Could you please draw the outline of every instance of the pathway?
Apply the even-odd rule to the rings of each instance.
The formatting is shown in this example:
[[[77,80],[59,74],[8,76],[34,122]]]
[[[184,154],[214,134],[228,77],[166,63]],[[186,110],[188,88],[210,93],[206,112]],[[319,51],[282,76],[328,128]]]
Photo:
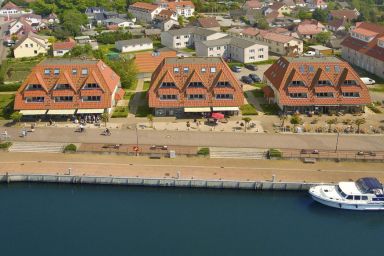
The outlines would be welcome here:
[[[135,94],[133,98],[129,103],[129,112],[128,117],[134,117],[140,104],[141,99],[141,95],[143,91],[144,81],[144,79],[138,79],[137,84],[135,91]]]

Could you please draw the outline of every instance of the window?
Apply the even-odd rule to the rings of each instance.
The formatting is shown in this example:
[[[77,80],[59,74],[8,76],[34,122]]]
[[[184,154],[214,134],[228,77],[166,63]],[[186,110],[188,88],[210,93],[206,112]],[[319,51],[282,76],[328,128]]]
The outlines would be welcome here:
[[[340,69],[341,68],[337,65],[335,65],[334,68],[335,73],[339,73]]]
[[[261,48],[257,50],[260,52],[263,52],[264,50],[265,49]]]
[[[72,102],[73,100],[73,96],[61,96],[59,97],[55,97],[54,100],[56,102]]]
[[[318,85],[332,85],[332,83],[328,80],[318,80]]]
[[[201,73],[205,73],[206,72],[206,68],[201,68]]]
[[[231,84],[227,81],[223,82],[217,82],[216,87],[223,87],[221,88],[226,87],[231,87]]]
[[[44,72],[45,75],[50,75],[51,70],[49,69],[45,69]]]
[[[346,199],[353,200],[353,196],[352,195],[348,195]]]
[[[254,60],[256,58],[254,56],[250,56],[249,58],[250,60]]]
[[[305,68],[302,64],[299,68],[301,74],[302,72],[302,74],[305,73]]]
[[[216,67],[211,67],[210,70],[211,73],[215,73],[216,71]]]
[[[189,94],[188,97],[189,100],[200,100],[205,99],[205,96],[202,94]]]
[[[178,99],[177,95],[160,95],[160,100],[176,100]]]
[[[215,95],[215,98],[218,99],[233,99],[233,94],[219,94]]]
[[[96,102],[100,101],[101,97],[102,96],[84,96],[86,97],[82,97],[82,101],[85,102]]]
[[[86,84],[83,88],[84,89],[94,89],[99,88],[99,85],[95,83],[90,83]]]
[[[330,72],[330,67],[328,66],[326,66],[325,69],[326,72]]]
[[[355,80],[345,80],[343,83],[343,85],[356,85],[357,84]]]
[[[190,82],[188,86],[188,87],[195,88],[203,88],[204,86],[202,82]]]
[[[180,36],[176,36],[176,39],[180,39]]]
[[[354,195],[354,200],[360,200],[361,198],[361,197],[356,195],[355,197]]]
[[[77,75],[77,69],[72,69],[72,75]]]
[[[217,50],[220,50],[222,48],[219,46],[218,45]]]
[[[305,86],[305,83],[302,81],[297,80],[293,80],[292,82],[291,80],[290,86]]]
[[[189,36],[187,35],[185,35],[184,38],[189,38]]]
[[[251,49],[250,48],[249,53],[254,53],[256,51],[253,49]]]
[[[307,93],[291,93],[288,95],[292,98],[307,98]]]
[[[213,48],[209,48],[209,51],[213,51]]]
[[[54,70],[54,75],[59,75],[60,71],[60,69],[56,68]]]
[[[355,98],[360,97],[359,92],[343,92],[342,95],[344,97],[348,97],[346,98],[350,97]]]
[[[258,58],[264,58],[264,55],[259,55]]]
[[[88,75],[88,69],[87,68],[83,68],[81,74],[82,75]]]
[[[53,89],[57,90],[61,90],[70,89],[70,85],[68,84],[56,84],[55,88]]]
[[[39,84],[29,84],[26,88],[26,90],[41,90],[42,88],[43,87]]]
[[[368,197],[366,196],[362,196],[362,200],[368,200]]]
[[[321,93],[316,93],[316,97],[321,98],[332,98],[334,97],[333,93],[329,92],[319,92]]]
[[[43,103],[44,101],[44,97],[29,97],[24,100],[28,103]]]
[[[177,67],[174,68],[174,72],[175,74],[179,73],[179,68]]]
[[[184,73],[189,73],[189,67],[184,67],[183,70]]]
[[[160,87],[163,88],[176,88],[175,83],[171,82],[163,82]]]
[[[309,72],[313,73],[314,72],[314,68],[311,64],[308,69],[309,71]]]

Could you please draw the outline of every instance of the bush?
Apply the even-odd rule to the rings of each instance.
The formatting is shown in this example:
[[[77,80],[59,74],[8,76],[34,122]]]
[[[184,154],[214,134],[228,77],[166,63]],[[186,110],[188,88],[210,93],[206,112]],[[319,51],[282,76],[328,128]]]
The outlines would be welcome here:
[[[65,146],[64,151],[65,152],[76,152],[77,150],[77,146],[73,144],[69,144]]]
[[[268,152],[269,159],[270,158],[281,158],[282,156],[282,154],[280,150],[276,149],[270,149]]]
[[[17,91],[19,89],[20,85],[20,83],[13,83],[11,84],[1,84],[0,87],[0,92],[4,92]]]
[[[209,155],[210,151],[209,148],[203,147],[205,148],[200,148],[197,153],[198,155],[202,155],[205,156]]]
[[[3,142],[5,143],[0,143],[0,149],[8,149],[12,144],[12,142]]]

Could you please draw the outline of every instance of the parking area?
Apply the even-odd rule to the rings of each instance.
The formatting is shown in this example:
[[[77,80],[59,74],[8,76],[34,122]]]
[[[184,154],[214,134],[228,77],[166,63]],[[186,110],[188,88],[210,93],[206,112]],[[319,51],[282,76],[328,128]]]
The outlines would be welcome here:
[[[254,74],[258,75],[261,79],[262,81],[263,79],[263,75],[266,70],[272,65],[270,64],[264,64],[262,65],[257,65],[257,71],[250,70],[244,67],[241,67],[241,71],[239,72],[233,72],[234,75],[240,80],[242,76],[249,76],[249,74]]]

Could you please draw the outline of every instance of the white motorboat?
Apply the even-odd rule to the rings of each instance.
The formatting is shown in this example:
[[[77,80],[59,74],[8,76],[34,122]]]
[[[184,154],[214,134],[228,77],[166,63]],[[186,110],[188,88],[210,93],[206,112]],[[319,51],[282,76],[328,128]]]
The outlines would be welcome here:
[[[314,186],[309,189],[310,194],[314,200],[325,205],[341,209],[356,210],[384,210],[384,200],[383,185],[375,178],[368,177],[359,179],[355,182],[340,182],[336,185],[320,185]]]

